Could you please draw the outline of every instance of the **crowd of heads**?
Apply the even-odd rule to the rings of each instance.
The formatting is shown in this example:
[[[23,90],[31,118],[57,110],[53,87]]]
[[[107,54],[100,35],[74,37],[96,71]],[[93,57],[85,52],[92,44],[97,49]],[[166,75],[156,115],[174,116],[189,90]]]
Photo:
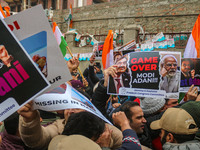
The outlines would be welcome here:
[[[68,62],[68,66],[72,68],[71,73],[74,78],[67,83],[69,84],[79,92],[86,96],[113,125],[109,125],[117,129],[112,131],[108,128],[108,124],[101,118],[88,111],[79,108],[75,109],[58,110],[56,117],[62,116],[62,122],[56,123],[59,119],[40,128],[39,133],[43,140],[48,142],[43,145],[49,146],[48,150],[60,150],[65,148],[72,149],[70,146],[75,145],[79,150],[81,146],[90,149],[101,149],[101,147],[107,147],[113,149],[120,149],[128,145],[123,138],[122,132],[130,130],[137,134],[135,135],[128,135],[138,147],[145,146],[151,149],[160,149],[158,145],[162,145],[163,149],[170,149],[170,143],[177,144],[181,146],[189,141],[196,143],[198,143],[200,138],[200,106],[199,97],[193,95],[193,99],[187,99],[186,102],[181,103],[177,99],[148,97],[135,97],[115,95],[111,95],[107,94],[108,78],[111,76],[118,76],[127,71],[127,58],[117,53],[114,58],[115,64],[102,72],[100,63],[94,63],[93,60],[87,69],[86,67],[84,79],[78,72],[78,67],[73,67],[73,63]],[[19,119],[19,115],[16,113],[4,121],[5,130],[7,134],[18,137],[21,140],[23,149],[34,148],[34,142],[26,142],[34,140],[32,138],[28,138],[30,133],[34,134],[31,128],[31,123],[37,127],[37,128],[41,126],[33,121],[40,115],[40,122],[46,119],[44,114],[39,115],[38,110],[31,110],[32,103],[28,103],[19,110],[18,112],[23,119]],[[176,74],[178,65],[177,60],[173,55],[165,55],[161,60],[161,67],[165,68],[168,77],[172,77]],[[186,60],[181,63],[181,71],[186,74],[191,71],[190,62]],[[6,141],[5,134],[2,134],[2,140],[1,147],[5,146]],[[111,139],[116,136],[119,136],[119,145],[116,146],[117,140]],[[101,72],[105,77],[101,79],[96,74]],[[160,137],[160,141],[155,144],[154,140]],[[66,86],[62,85],[61,88],[65,90]],[[191,89],[188,95],[193,94]],[[47,128],[50,128],[54,131],[51,131]],[[81,140],[78,143],[76,139]],[[39,147],[40,144],[35,144]],[[47,132],[54,132],[51,134]]]

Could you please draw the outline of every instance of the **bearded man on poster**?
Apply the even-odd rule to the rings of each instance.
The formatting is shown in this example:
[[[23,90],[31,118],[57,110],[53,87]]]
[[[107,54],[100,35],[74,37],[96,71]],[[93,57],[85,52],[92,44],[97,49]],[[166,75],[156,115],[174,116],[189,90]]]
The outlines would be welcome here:
[[[160,90],[165,90],[167,94],[168,93],[174,93],[179,91],[180,79],[180,73],[177,69],[178,65],[176,57],[172,55],[165,55],[161,60],[161,69],[160,73],[162,77],[161,76],[160,86]]]

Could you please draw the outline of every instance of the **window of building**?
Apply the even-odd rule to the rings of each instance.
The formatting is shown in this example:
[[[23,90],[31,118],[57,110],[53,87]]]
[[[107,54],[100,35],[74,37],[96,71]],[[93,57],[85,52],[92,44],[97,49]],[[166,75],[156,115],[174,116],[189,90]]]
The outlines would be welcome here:
[[[51,6],[54,11],[56,8],[56,0],[51,0],[52,3]]]
[[[63,0],[63,9],[67,9],[67,0]]]

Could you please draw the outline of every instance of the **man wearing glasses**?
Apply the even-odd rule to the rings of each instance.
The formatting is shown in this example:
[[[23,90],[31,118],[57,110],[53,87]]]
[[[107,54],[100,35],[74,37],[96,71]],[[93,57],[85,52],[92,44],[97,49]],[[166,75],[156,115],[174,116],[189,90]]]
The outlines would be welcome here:
[[[190,59],[182,59],[181,66],[181,86],[190,86],[189,81],[189,79],[194,79],[195,75],[195,70],[193,69],[191,69],[191,63]]]
[[[171,55],[165,55],[161,60],[161,68],[160,73],[162,77],[160,83],[160,90],[165,90],[167,94],[168,93],[174,93],[179,91],[180,79],[180,73],[177,69],[177,60],[175,56]]]

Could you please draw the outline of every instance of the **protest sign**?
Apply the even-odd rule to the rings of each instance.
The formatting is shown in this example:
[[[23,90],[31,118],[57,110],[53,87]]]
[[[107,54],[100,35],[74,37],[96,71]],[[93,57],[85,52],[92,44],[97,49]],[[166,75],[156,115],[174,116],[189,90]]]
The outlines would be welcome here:
[[[96,57],[99,58],[97,57],[102,57],[103,48],[104,44],[104,42],[97,42],[99,43],[95,43],[93,46],[93,53],[95,54],[95,58]],[[113,47],[117,47],[115,45],[117,44],[115,43],[117,42],[113,41]]]
[[[0,20],[0,65],[0,98],[1,96],[0,103],[0,121],[2,121],[17,110],[28,101],[32,99],[42,92],[50,86],[49,82],[48,82],[31,59],[27,52],[24,49],[17,39],[7,26],[7,24],[2,20]]]
[[[10,28],[29,54],[33,60],[51,84],[50,90],[51,89],[52,89],[67,81],[71,79],[71,74],[70,74],[67,66],[65,60],[64,60],[61,52],[49,23],[44,11],[42,7],[42,5],[37,5],[39,6],[36,6],[21,12],[15,15],[8,17],[4,19]]]
[[[181,79],[180,88],[180,92],[186,92],[188,91],[190,86],[193,85],[199,89],[200,85],[200,59],[196,58],[182,58],[181,61]]]
[[[101,114],[101,113],[86,97],[77,91],[67,84],[66,92],[64,94],[52,93],[47,93],[40,96],[35,99],[34,100],[34,106],[33,104],[34,109],[38,109],[48,111],[53,111],[67,109],[83,109],[94,114],[95,115],[99,117],[108,123],[112,124]]]
[[[148,96],[154,97],[179,98],[180,78],[180,73],[179,69],[180,63],[180,52],[133,52],[125,55],[117,60],[115,64],[117,69],[117,76],[113,79],[110,75],[108,89],[108,94],[119,95],[139,96],[142,97],[150,97]]]
[[[135,40],[132,40],[122,46],[118,48],[117,47],[117,51],[121,51],[123,54],[124,55],[130,52],[136,51],[134,50],[138,47],[136,47],[136,43]]]

